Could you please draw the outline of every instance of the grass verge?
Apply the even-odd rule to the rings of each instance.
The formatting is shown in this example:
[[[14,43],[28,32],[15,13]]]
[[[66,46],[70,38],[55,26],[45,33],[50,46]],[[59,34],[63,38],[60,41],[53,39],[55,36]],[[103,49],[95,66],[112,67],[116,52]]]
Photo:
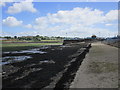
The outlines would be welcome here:
[[[1,45],[3,53],[4,52],[11,51],[15,51],[20,50],[29,49],[42,46],[47,45],[62,45],[62,43],[8,43],[10,44],[5,43]]]

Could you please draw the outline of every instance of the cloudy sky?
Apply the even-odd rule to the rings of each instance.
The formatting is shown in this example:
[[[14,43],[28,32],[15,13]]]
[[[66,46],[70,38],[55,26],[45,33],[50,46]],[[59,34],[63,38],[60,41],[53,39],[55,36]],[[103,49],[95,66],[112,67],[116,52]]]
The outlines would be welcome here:
[[[118,29],[117,25],[118,17],[118,3],[116,2],[33,2],[31,1],[31,2],[21,1],[23,2],[7,3],[1,3],[0,9],[1,7],[2,9],[2,26],[3,36],[8,35],[15,35],[20,36],[35,35],[54,36],[61,36],[80,37],[88,37],[94,34],[98,36],[103,37],[113,36],[117,35]]]

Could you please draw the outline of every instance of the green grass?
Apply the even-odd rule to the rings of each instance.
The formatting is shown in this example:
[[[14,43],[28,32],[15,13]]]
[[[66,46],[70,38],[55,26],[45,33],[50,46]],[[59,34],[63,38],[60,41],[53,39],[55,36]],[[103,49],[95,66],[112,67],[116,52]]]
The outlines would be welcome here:
[[[13,43],[5,44],[7,43],[3,44],[2,43],[2,47],[14,47],[18,46],[16,47],[23,46],[35,46],[48,45],[58,45],[63,43]]]
[[[61,40],[40,40],[43,41],[63,41]]]
[[[22,50],[29,49],[37,47],[40,47],[44,45],[62,45],[62,43],[6,43],[8,44],[4,43],[3,43],[1,47],[2,47],[2,51],[4,52],[5,51],[11,51]]]
[[[1,42],[41,42],[39,41],[27,40],[10,40],[12,41],[8,40],[4,40]],[[53,41],[51,42],[56,41],[54,42],[64,41],[62,40],[40,40],[43,41],[47,41],[45,42],[49,41],[47,42]]]

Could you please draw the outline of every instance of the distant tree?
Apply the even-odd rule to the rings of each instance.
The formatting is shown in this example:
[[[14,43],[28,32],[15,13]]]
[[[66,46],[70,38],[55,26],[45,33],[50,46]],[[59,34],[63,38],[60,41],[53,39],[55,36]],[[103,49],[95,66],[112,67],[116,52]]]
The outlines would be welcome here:
[[[14,36],[14,39],[17,39],[17,36]]]
[[[7,36],[6,36],[3,38],[10,39],[13,37]]]
[[[36,35],[36,37],[41,37],[38,35]]]
[[[41,38],[37,37],[33,37],[33,41],[41,41]]]

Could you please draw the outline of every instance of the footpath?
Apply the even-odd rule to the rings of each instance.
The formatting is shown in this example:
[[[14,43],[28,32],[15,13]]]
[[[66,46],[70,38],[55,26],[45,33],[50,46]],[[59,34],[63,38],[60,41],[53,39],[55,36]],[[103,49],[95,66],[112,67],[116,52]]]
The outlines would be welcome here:
[[[74,80],[71,84],[70,88],[118,88],[118,48],[111,46],[100,43],[102,42],[98,42],[96,43],[92,43],[92,46],[89,52],[86,56],[82,63],[77,72]]]

